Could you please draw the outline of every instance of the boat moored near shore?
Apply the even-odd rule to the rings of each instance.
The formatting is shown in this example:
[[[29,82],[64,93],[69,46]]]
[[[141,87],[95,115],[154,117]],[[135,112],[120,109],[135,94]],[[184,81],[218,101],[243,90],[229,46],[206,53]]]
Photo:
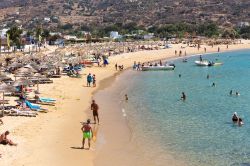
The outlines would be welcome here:
[[[167,65],[159,66],[142,66],[142,71],[151,71],[166,70],[174,70],[175,69],[175,65],[173,64],[165,64]]]

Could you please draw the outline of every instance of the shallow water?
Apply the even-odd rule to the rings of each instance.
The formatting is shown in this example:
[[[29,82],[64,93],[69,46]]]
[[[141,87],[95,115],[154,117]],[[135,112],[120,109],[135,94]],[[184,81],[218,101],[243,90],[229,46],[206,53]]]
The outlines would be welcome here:
[[[186,161],[188,165],[196,166],[201,165],[208,165],[221,166],[230,165],[234,166],[239,165],[250,165],[250,60],[250,50],[243,51],[222,53],[203,56],[204,58],[225,63],[221,66],[207,67],[199,67],[194,65],[194,61],[199,57],[193,57],[189,58],[187,63],[183,63],[180,59],[175,61],[176,66],[176,70],[172,71],[135,72],[128,74],[124,74],[121,79],[131,80],[127,83],[120,83],[121,98],[127,93],[129,97],[129,102],[122,105],[127,112],[130,125],[133,131],[133,142],[140,146],[145,158],[151,158],[155,161],[155,165],[164,165],[165,161],[164,152],[172,154],[176,159]],[[231,124],[231,117],[233,112],[236,112],[244,119],[245,125],[241,127]],[[187,100],[184,102],[179,100],[182,92],[186,92]],[[230,96],[228,92],[232,89],[234,94],[237,90],[241,96]],[[213,81],[217,86],[211,87]],[[210,78],[206,79],[208,73]],[[181,78],[178,77],[181,73]]]

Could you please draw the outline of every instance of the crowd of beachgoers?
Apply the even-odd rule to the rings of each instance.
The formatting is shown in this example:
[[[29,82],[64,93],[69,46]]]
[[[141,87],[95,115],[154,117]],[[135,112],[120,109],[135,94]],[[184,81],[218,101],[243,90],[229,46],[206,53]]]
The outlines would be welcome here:
[[[108,75],[101,75],[100,69],[105,73],[115,73],[134,66],[134,69],[140,70],[142,64],[146,63],[150,65],[152,61],[171,57],[186,56],[202,50],[202,53],[211,52],[210,47],[218,51],[225,51],[231,43],[227,43],[224,48],[214,45],[205,45],[190,43],[184,43],[176,45],[172,42],[156,41],[138,41],[136,42],[122,42],[96,43],[78,44],[70,45],[50,51],[49,53],[45,51],[29,53],[22,53],[2,54],[1,58],[0,89],[2,96],[0,101],[1,107],[1,116],[8,116],[39,117],[40,113],[45,113],[49,110],[57,105],[58,98],[46,96],[40,91],[40,86],[51,84],[57,79],[62,80],[66,77],[78,79],[82,81],[85,88],[94,87],[98,87],[98,83]],[[100,124],[99,119],[99,110],[98,101],[89,98],[91,111],[92,116],[83,116],[85,117],[81,130],[83,134],[82,144],[81,148],[84,148],[85,139],[89,139],[89,148],[91,140],[94,136],[92,129],[92,124],[96,125]],[[14,146],[21,144],[12,137],[12,130],[8,130],[3,117],[0,122],[1,124],[0,129],[0,144]],[[144,52],[149,50],[154,51],[160,51],[159,55],[154,56],[147,56],[152,53]],[[5,126],[3,131],[1,126]],[[161,60],[158,64],[162,65]],[[124,98],[128,99],[127,94]],[[93,118],[93,123],[90,122]]]

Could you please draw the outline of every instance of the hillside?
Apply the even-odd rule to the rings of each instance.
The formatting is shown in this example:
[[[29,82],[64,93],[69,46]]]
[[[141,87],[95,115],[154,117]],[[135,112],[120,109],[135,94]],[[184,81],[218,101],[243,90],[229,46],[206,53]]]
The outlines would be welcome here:
[[[76,27],[84,25],[99,25],[103,26],[118,23],[127,24],[125,23],[134,22],[140,25],[146,26],[157,25],[176,22],[199,23],[210,21],[216,22],[218,25],[225,26],[233,26],[240,22],[250,22],[250,0],[10,0],[0,0],[0,17],[1,25],[6,24],[12,24],[15,19],[17,23],[21,24],[25,27],[35,27],[38,23],[55,30],[59,25],[72,24]],[[45,16],[52,20],[44,20]]]

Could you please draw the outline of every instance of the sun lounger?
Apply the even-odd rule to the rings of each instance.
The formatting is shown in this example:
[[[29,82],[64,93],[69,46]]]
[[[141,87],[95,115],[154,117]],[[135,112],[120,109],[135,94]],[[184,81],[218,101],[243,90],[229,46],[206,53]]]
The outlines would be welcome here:
[[[39,82],[40,84],[53,83],[53,80],[51,80],[48,78],[43,78],[39,80]]]
[[[49,78],[61,78],[61,75],[48,75]]]
[[[32,117],[36,117],[37,113],[36,112],[28,111],[21,110],[17,109],[10,109],[12,110],[4,111],[4,113],[5,115],[10,116],[21,116]]]
[[[55,102],[57,100],[55,99],[42,97],[39,97],[40,100],[44,102]]]
[[[43,110],[47,110],[42,108],[38,105],[30,103],[28,100],[25,100],[25,104],[32,110],[38,111]]]
[[[0,104],[8,104],[9,102],[9,100],[0,100]]]
[[[44,102],[38,101],[35,103],[42,105],[55,106],[55,103],[53,102]]]

